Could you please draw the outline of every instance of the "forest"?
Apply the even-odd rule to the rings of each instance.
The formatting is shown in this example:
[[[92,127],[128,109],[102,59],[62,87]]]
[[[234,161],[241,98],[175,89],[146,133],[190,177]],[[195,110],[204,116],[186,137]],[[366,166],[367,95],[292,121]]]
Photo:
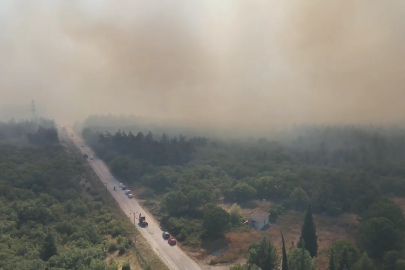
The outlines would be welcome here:
[[[118,264],[106,264],[105,259],[108,251],[120,249],[120,254],[125,252],[131,245],[131,241],[127,236],[120,222],[115,220],[109,207],[105,205],[97,192],[89,187],[85,189],[82,181],[85,174],[83,165],[67,152],[64,146],[59,142],[58,133],[53,121],[46,120],[0,123],[0,269],[9,270],[19,269],[30,270],[52,269],[109,270],[118,269]],[[118,239],[118,243],[111,245],[111,239]]]
[[[298,126],[278,137],[253,139],[229,139],[216,137],[208,138],[200,136],[186,138],[182,135],[169,137],[164,133],[155,135],[151,132],[122,127],[126,131],[104,132],[103,126],[83,128],[82,134],[85,140],[110,167],[115,175],[129,185],[142,186],[148,188],[142,196],[160,202],[160,216],[162,224],[184,244],[193,247],[200,247],[203,242],[230,231],[243,229],[242,218],[238,205],[244,208],[254,207],[255,201],[266,199],[274,204],[269,210],[274,223],[278,216],[290,210],[304,212],[310,203],[313,214],[334,217],[347,213],[356,214],[360,222],[357,233],[357,240],[354,247],[368,256],[381,266],[389,254],[394,261],[404,259],[403,249],[404,219],[401,208],[390,199],[405,196],[405,130],[399,127],[363,126]],[[229,213],[217,205],[220,199],[235,206]],[[352,269],[356,263],[353,259],[350,268],[335,268],[340,269]]]

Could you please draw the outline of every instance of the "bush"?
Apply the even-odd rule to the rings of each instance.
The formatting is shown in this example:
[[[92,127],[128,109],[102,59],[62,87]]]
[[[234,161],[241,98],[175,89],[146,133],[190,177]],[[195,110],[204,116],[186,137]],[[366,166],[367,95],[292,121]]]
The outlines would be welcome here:
[[[124,264],[122,266],[122,270],[130,270],[131,269],[129,261],[128,261],[124,262]]]
[[[283,206],[279,205],[272,205],[269,210],[270,216],[269,221],[272,222],[276,222],[279,216],[284,215],[286,213],[286,209]]]
[[[309,196],[308,195],[305,190],[304,190],[300,187],[298,187],[294,189],[290,196],[290,203],[292,208],[298,211],[305,211],[310,200]]]
[[[237,204],[233,204],[231,207],[229,212],[230,216],[230,220],[232,224],[232,225],[237,226],[241,224],[242,222],[242,216],[241,211],[242,211],[241,207]]]
[[[119,249],[119,246],[115,243],[110,243],[108,247],[108,252],[113,252]]]
[[[126,246],[120,245],[119,248],[119,255],[121,255],[126,254],[124,253],[128,250],[124,247]]]

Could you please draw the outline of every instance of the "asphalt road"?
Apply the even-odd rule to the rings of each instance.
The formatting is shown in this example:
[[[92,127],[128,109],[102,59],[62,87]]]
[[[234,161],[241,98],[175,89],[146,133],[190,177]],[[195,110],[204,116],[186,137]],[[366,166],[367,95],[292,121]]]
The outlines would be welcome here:
[[[89,161],[92,167],[101,180],[105,183],[106,187],[118,203],[127,216],[134,222],[135,217],[135,224],[142,235],[149,243],[156,253],[157,253],[170,269],[177,270],[201,270],[201,267],[182,250],[177,246],[170,246],[162,237],[162,232],[158,224],[142,207],[135,198],[130,199],[125,195],[124,191],[119,188],[119,183],[110,172],[107,166],[102,160],[98,159],[92,150],[85,144],[83,140],[79,137],[70,129],[68,129],[69,137],[82,153],[95,158]],[[146,217],[146,221],[149,223],[149,227],[143,228],[138,225],[138,221],[139,213]],[[113,189],[114,185],[116,188],[115,192]],[[74,133],[74,137],[70,136]]]

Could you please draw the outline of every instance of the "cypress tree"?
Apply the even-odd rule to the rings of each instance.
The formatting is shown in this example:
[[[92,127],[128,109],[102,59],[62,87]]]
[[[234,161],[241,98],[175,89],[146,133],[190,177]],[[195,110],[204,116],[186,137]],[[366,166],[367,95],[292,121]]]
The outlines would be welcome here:
[[[282,270],[288,270],[288,263],[286,250],[285,245],[284,236],[283,238],[283,233],[281,233],[282,239]]]
[[[315,257],[317,254],[318,245],[317,242],[316,227],[313,220],[311,204],[309,202],[307,210],[305,215],[304,224],[302,228],[302,233],[300,239],[301,240],[304,240],[305,244],[305,248],[310,252],[311,257]],[[300,241],[299,246],[300,248],[301,246],[301,242],[303,241]]]

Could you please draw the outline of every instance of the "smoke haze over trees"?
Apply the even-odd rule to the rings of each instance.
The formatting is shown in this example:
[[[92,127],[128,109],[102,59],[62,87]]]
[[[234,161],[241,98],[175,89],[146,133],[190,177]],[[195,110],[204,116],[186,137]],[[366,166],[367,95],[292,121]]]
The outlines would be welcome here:
[[[246,131],[255,131],[272,126],[300,123],[404,123],[402,109],[405,105],[404,78],[404,18],[405,8],[400,1],[359,0],[355,2],[348,0],[329,2],[313,0],[303,2],[298,0],[280,1],[215,1],[176,0],[165,3],[158,1],[131,1],[93,0],[73,1],[51,0],[25,1],[4,0],[0,9],[0,111],[16,111],[32,99],[60,122],[84,119],[88,114],[105,113],[132,114],[163,119],[174,119],[189,125],[222,128],[236,128]]]

